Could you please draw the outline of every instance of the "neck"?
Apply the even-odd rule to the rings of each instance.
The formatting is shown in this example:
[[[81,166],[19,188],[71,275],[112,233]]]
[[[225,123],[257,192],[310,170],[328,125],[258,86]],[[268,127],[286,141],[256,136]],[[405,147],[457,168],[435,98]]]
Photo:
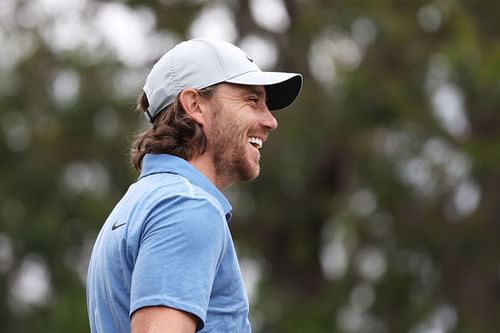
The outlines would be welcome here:
[[[217,175],[213,161],[210,157],[206,152],[205,154],[195,157],[188,161],[194,167],[203,174],[221,191],[229,186],[233,183],[229,180]]]

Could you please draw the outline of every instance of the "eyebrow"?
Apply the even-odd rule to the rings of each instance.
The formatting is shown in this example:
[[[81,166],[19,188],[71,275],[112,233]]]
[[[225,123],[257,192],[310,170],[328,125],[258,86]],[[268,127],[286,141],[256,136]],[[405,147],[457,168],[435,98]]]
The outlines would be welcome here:
[[[256,86],[242,86],[243,89],[247,92],[253,93],[259,96],[260,97],[264,97],[266,94],[265,88],[261,89],[260,89]],[[267,95],[266,98],[267,100]]]

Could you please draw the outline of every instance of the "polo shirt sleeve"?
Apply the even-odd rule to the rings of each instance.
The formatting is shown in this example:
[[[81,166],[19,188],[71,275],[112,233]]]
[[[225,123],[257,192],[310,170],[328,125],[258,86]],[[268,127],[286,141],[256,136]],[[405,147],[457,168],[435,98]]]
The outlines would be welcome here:
[[[157,204],[151,211],[146,220],[140,240],[139,250],[132,275],[130,309],[130,316],[135,311],[143,307],[152,306],[165,306],[185,311],[196,316],[198,320],[198,329],[201,329],[204,325],[213,282],[220,263],[226,242],[227,225],[222,211],[212,202],[205,197],[196,198],[179,196]]]

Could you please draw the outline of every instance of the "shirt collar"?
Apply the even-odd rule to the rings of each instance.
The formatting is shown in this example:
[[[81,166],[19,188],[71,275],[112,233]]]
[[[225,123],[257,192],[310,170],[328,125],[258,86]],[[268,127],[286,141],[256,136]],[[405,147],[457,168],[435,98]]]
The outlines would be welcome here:
[[[231,212],[232,208],[229,202],[222,192],[218,190],[215,186],[209,179],[193,166],[185,160],[177,156],[166,154],[146,154],[143,159],[142,163],[142,167],[139,179],[153,174],[162,173],[170,173],[179,175],[185,178],[193,184],[200,187],[217,199],[223,208],[226,219],[229,222],[232,216]]]

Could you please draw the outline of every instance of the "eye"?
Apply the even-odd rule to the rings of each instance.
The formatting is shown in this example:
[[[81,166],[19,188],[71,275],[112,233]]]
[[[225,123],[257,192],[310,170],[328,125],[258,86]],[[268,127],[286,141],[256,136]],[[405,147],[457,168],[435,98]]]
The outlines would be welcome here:
[[[250,95],[247,97],[247,101],[251,103],[257,105],[259,101],[259,97],[256,95]]]

